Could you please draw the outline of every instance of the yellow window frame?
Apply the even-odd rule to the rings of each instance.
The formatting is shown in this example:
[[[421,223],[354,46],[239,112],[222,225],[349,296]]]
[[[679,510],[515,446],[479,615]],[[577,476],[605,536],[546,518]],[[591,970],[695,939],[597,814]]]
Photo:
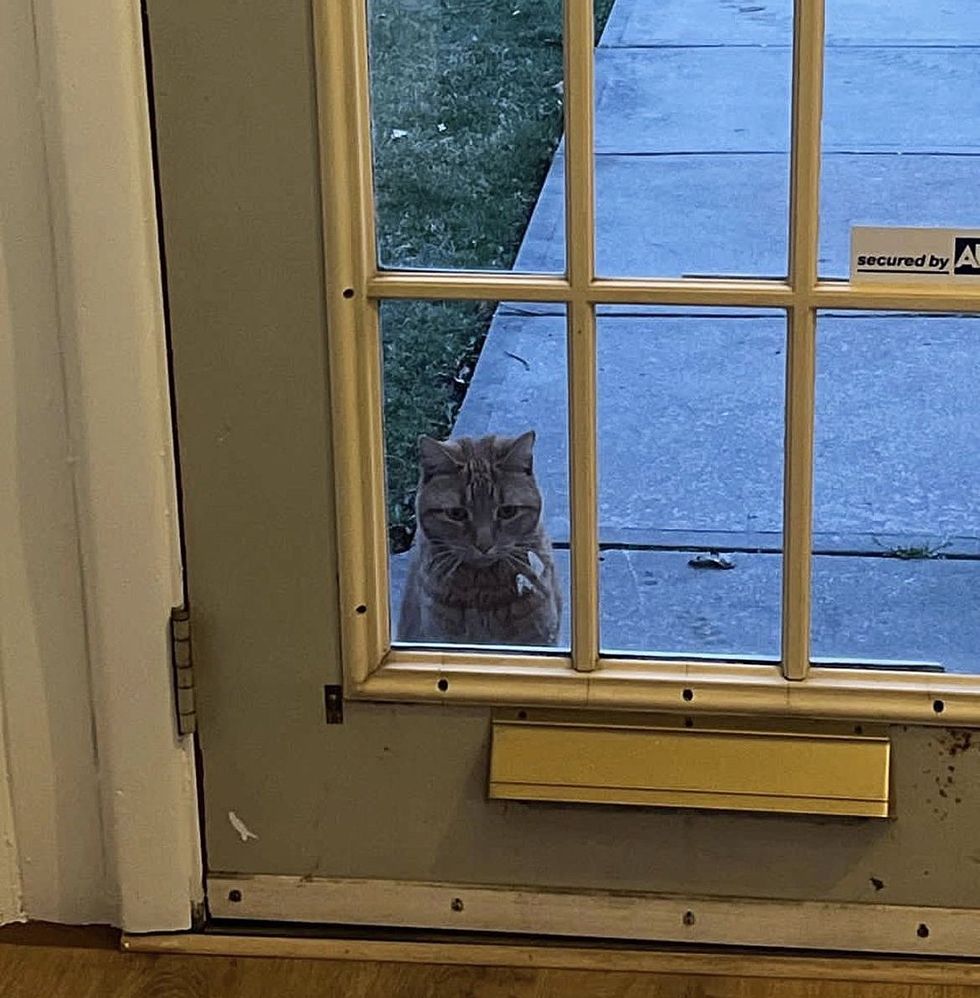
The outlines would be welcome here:
[[[810,620],[816,315],[822,309],[942,312],[980,311],[980,290],[866,285],[818,278],[818,236],[824,41],[824,0],[794,0],[789,260],[787,279],[618,279],[595,275],[593,0],[564,0],[566,270],[562,276],[488,272],[380,270],[375,235],[368,72],[366,0],[315,0],[331,400],[336,473],[343,664],[347,697],[369,699],[570,706],[963,724],[980,724],[980,676],[824,668],[810,664]],[[599,653],[596,421],[596,306],[604,304],[742,306],[782,308],[789,318],[786,380],[781,657],[779,664],[607,657]],[[571,533],[571,653],[567,656],[395,648],[391,647],[383,437],[379,307],[387,299],[491,299],[564,303],[567,309]]]

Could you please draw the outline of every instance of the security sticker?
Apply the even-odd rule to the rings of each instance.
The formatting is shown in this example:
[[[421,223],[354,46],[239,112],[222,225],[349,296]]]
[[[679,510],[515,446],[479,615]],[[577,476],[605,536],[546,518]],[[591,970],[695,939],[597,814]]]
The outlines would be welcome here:
[[[904,284],[913,283],[960,283],[980,280],[980,230],[963,230],[926,228],[870,227],[854,226],[851,235],[851,281],[868,282]]]

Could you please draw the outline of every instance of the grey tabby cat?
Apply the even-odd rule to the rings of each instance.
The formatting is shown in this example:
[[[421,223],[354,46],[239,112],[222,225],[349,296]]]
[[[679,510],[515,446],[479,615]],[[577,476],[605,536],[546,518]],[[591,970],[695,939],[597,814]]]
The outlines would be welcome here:
[[[419,442],[421,476],[416,501],[418,528],[397,627],[398,640],[444,643],[551,646],[558,640],[562,602],[550,542],[541,523],[542,501],[533,471],[533,430],[516,437],[490,435],[478,438],[463,437],[443,442],[422,435]]]

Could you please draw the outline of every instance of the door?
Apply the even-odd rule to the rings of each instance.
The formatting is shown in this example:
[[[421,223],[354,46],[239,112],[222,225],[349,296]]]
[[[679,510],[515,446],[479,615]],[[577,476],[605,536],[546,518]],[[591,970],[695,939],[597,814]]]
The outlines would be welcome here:
[[[860,83],[931,48],[953,49],[966,21],[910,9],[883,52],[874,6],[854,0],[792,6],[629,2],[462,5],[388,0],[176,5],[150,0],[148,19],[194,656],[210,915],[215,920],[335,923],[820,948],[976,954],[978,877],[973,844],[980,768],[969,728],[980,716],[976,653],[976,476],[975,447],[973,285],[845,282],[851,223],[968,225],[967,205],[895,164],[928,118],[907,107],[898,134]],[[490,555],[526,511],[547,543],[506,577],[520,598],[552,585],[564,608],[537,632],[415,630],[396,621],[418,581],[420,543],[441,532]],[[460,465],[459,438],[497,434],[492,466],[533,480],[543,499],[504,500],[499,478],[486,542],[463,500],[413,500],[426,460]],[[920,159],[959,177],[973,147],[950,116]],[[935,79],[969,67],[936,63]]]

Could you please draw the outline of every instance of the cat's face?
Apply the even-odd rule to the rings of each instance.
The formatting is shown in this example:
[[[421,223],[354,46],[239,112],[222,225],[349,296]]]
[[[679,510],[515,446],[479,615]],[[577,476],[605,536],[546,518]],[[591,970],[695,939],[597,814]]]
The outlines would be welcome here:
[[[465,564],[490,565],[526,550],[526,543],[536,535],[541,515],[541,497],[533,473],[532,454],[535,436],[532,430],[517,437],[487,436],[479,438],[463,438],[442,442],[424,436],[419,439],[421,476],[416,505],[419,527],[427,539],[452,552]]]

